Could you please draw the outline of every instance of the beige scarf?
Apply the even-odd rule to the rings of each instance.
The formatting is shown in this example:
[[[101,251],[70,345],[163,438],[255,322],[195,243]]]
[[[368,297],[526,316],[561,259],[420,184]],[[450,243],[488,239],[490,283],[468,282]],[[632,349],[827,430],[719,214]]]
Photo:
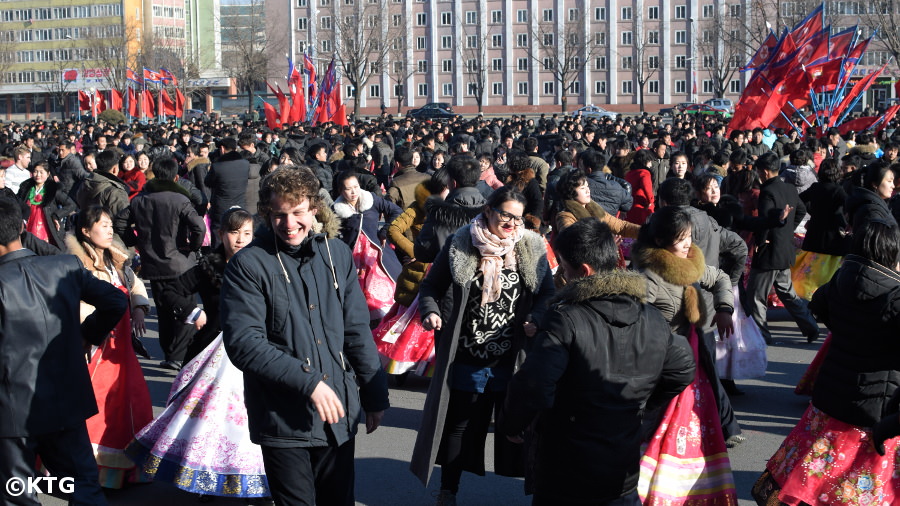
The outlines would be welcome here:
[[[500,275],[503,268],[516,271],[516,259],[514,249],[515,245],[522,237],[524,232],[522,227],[518,227],[512,237],[501,239],[489,231],[482,213],[471,221],[470,232],[473,246],[477,248],[481,256],[480,271],[483,276],[481,306],[496,301],[500,297],[501,291]]]

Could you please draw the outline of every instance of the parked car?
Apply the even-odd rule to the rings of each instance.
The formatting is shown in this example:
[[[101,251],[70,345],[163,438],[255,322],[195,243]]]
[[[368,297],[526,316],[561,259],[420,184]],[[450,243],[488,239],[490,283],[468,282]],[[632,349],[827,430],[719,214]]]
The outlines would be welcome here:
[[[732,100],[725,98],[716,98],[705,101],[704,104],[714,108],[721,111],[732,114],[734,113],[734,104]]]
[[[589,105],[575,110],[572,114],[573,117],[581,117],[587,119],[596,119],[600,120],[606,118],[614,120],[617,118],[618,114],[607,110],[601,107],[592,105]]]
[[[189,122],[196,120],[201,120],[204,114],[204,111],[196,109],[186,109],[184,115],[184,121]]]
[[[674,105],[673,107],[660,109],[660,116],[672,116],[683,113],[686,107],[693,105],[689,102],[684,102]]]
[[[453,119],[459,116],[442,108],[434,107],[425,108],[427,107],[423,107],[421,108],[408,110],[405,116],[413,118],[426,120],[443,119]]]
[[[436,102],[434,103],[427,103],[419,109],[442,109],[446,111],[451,113],[453,112],[451,103],[441,102]]]
[[[732,115],[731,112],[720,110],[706,104],[692,104],[684,108],[683,114],[708,115],[713,115],[720,114],[729,119]]]

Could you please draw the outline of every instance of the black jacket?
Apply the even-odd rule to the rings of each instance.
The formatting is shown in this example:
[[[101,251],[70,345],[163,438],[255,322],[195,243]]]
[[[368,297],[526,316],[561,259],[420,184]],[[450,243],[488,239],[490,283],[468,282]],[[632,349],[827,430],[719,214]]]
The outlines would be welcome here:
[[[97,406],[84,358],[83,340],[99,345],[126,311],[128,299],[118,288],[93,276],[73,255],[39,257],[29,250],[22,249],[0,256],[0,306],[4,309],[0,322],[0,437],[25,437],[46,434],[75,426],[97,413]],[[79,324],[80,300],[98,309]]]
[[[897,224],[886,201],[873,191],[862,187],[855,187],[846,202],[846,211],[850,219],[852,230],[856,233],[861,232],[867,223],[875,218],[895,225]]]
[[[56,174],[59,180],[59,186],[64,193],[71,196],[72,190],[76,183],[90,177],[90,173],[84,167],[80,158],[73,153],[62,159]]]
[[[320,183],[321,187],[325,189],[330,194],[332,193],[333,185],[333,174],[330,166],[325,162],[313,159],[307,159],[307,166],[313,171]]]
[[[598,203],[608,213],[613,216],[617,216],[619,211],[627,212],[632,208],[633,202],[633,198],[631,192],[631,185],[625,180],[603,172],[593,171],[587,178],[592,200]]]
[[[657,309],[640,301],[647,293],[647,279],[634,272],[612,271],[573,281],[555,298],[559,301],[547,314],[526,360],[509,385],[502,434],[518,435],[537,417],[535,433],[536,461],[527,467],[534,468],[536,493],[560,503],[605,503],[635,490],[639,474],[642,416],[645,410],[661,407],[683,390],[694,378],[695,367],[692,350],[684,338],[671,333],[668,323]]]
[[[461,227],[467,224],[482,211],[486,201],[482,194],[474,187],[456,188],[444,201],[438,196],[430,197],[426,202],[425,207],[427,214],[421,231],[414,241],[414,252],[417,260],[427,263],[432,262],[443,247],[447,239]]]
[[[813,404],[827,414],[847,423],[863,427],[871,427],[888,413],[886,408],[888,401],[900,385],[900,342],[897,338],[900,327],[900,273],[856,255],[847,255],[842,266],[827,283],[815,291],[809,307],[819,321],[825,324],[832,333],[831,347],[826,355],[814,387]]]
[[[225,270],[221,294],[221,319],[224,343],[229,357],[236,367],[244,372],[245,395],[251,441],[258,444],[277,446],[319,447],[341,445],[354,437],[363,410],[374,413],[389,407],[386,376],[381,366],[369,326],[369,314],[350,249],[339,240],[326,239],[324,235],[314,235],[297,248],[290,249],[276,240],[272,232],[267,230],[230,260]],[[345,409],[346,416],[328,429],[308,398],[321,380],[335,392]]]
[[[806,226],[806,233],[802,246],[803,250],[813,252],[841,256],[845,255],[848,250],[849,242],[841,232],[847,228],[847,222],[844,212],[844,206],[846,195],[841,185],[835,182],[817,182],[800,194],[800,198],[804,203],[810,216]]]
[[[233,206],[238,206],[246,209],[246,192],[250,175],[250,163],[241,157],[240,153],[233,151],[222,155],[213,162],[209,172],[205,179],[205,183],[209,190],[211,207],[209,213],[211,220],[216,226],[223,213]]]
[[[77,211],[77,206],[59,186],[51,178],[45,182],[43,200],[39,206],[43,211],[48,232],[53,244],[59,247],[63,247],[65,234],[64,219]],[[33,179],[28,179],[20,185],[19,191],[17,196],[22,202],[26,202],[29,191],[36,185]],[[59,230],[55,224],[60,224]]]
[[[793,241],[794,231],[806,214],[806,209],[799,197],[795,187],[784,182],[776,176],[762,183],[758,202],[758,217],[744,217],[744,227],[754,232],[756,249],[752,262],[753,269],[768,270],[783,270],[793,265],[796,256]],[[781,215],[786,204],[793,207],[785,221],[781,222]]]
[[[114,217],[129,206],[128,186],[116,176],[106,172],[93,171],[90,178],[83,179],[77,187],[75,200],[80,209],[84,209],[89,206],[95,204],[101,205],[107,208]]]
[[[125,244],[131,246],[136,245],[141,254],[142,267],[141,272],[143,278],[147,280],[174,279],[196,264],[195,252],[199,250],[206,232],[206,226],[190,201],[188,192],[176,182],[152,179],[144,186],[144,190],[132,200],[131,206],[115,217],[114,226],[117,234],[125,240]]]

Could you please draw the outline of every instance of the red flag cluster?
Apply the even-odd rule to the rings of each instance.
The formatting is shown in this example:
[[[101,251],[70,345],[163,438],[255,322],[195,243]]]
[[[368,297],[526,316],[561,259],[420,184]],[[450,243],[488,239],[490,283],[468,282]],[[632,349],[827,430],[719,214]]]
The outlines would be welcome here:
[[[117,90],[103,91],[79,91],[79,109],[83,111],[90,111],[89,114],[96,115],[107,109],[114,109],[135,117],[142,115],[146,117],[155,117],[158,113],[170,116],[183,117],[185,105],[185,97],[179,89],[175,90],[174,100],[165,89],[161,89],[156,95],[149,90],[139,90],[129,87],[125,94]]]
[[[864,77],[851,86],[850,82],[857,64],[862,57],[872,38],[860,41],[856,27],[831,35],[829,26],[825,26],[823,3],[791,30],[785,30],[780,38],[771,33],[743,70],[755,70],[741,97],[729,126],[729,131],[792,125],[788,119],[801,108],[808,107],[814,111],[810,118],[818,120],[820,129],[831,127],[840,122],[885,68]],[[866,126],[874,126],[874,120]]]
[[[267,125],[272,129],[298,122],[309,122],[314,125],[331,121],[341,125],[347,125],[346,110],[340,96],[340,80],[336,75],[335,63],[333,59],[323,78],[320,86],[316,86],[316,71],[311,59],[304,54],[304,67],[302,72],[289,59],[289,71],[288,75],[289,97],[279,87],[268,86],[277,99],[278,107],[264,102],[264,109]],[[308,86],[303,86],[303,74],[307,74]]]

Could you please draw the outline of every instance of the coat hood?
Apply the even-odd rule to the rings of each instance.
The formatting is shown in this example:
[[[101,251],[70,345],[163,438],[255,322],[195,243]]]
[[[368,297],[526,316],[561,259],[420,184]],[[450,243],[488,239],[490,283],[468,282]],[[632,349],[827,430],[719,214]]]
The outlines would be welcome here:
[[[168,181],[157,178],[155,178],[146,182],[143,189],[143,193],[148,194],[164,192],[172,192],[181,194],[190,199],[191,197],[190,193],[181,185],[174,181]]]
[[[93,246],[87,243],[80,242],[74,234],[68,234],[65,238],[65,245],[68,253],[77,257],[88,270],[93,271],[98,271],[103,270],[100,255]],[[118,238],[114,237],[112,245],[108,250],[112,259],[113,266],[117,271],[121,272],[128,258],[127,249]]]
[[[643,302],[647,295],[647,281],[644,276],[634,271],[613,270],[605,272],[598,272],[591,276],[580,278],[570,282],[551,299],[551,303],[578,303],[597,298],[622,295],[632,297]]]
[[[343,196],[338,197],[333,204],[334,211],[338,218],[346,219],[357,214],[363,213],[371,209],[374,203],[374,197],[372,193],[367,191],[361,191],[359,197],[356,209],[348,203]]]

